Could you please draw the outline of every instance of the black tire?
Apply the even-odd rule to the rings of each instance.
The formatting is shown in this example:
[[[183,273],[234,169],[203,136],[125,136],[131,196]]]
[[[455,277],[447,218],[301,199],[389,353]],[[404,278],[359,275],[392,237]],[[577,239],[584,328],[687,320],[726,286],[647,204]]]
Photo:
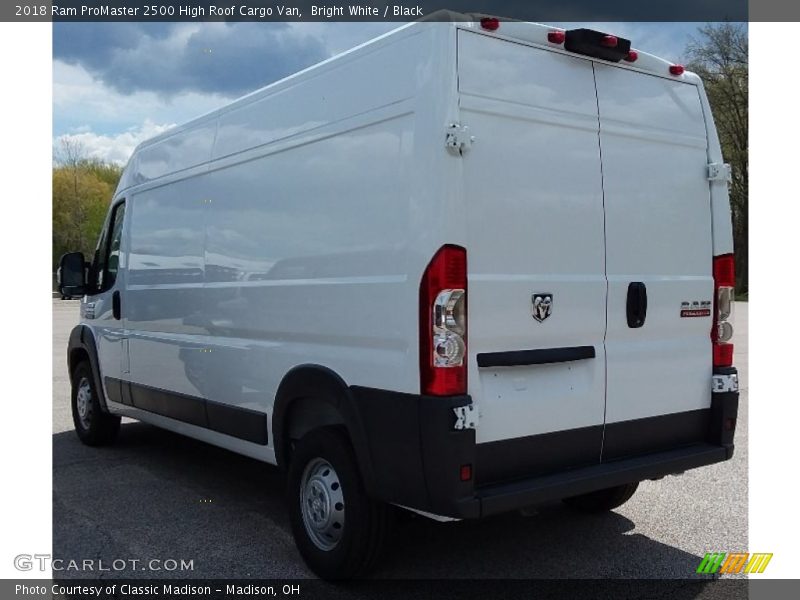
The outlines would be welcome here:
[[[82,360],[73,371],[71,404],[73,420],[77,435],[84,444],[91,446],[99,446],[111,444],[117,436],[120,426],[120,417],[111,415],[103,411],[99,401],[99,397],[90,363]],[[91,396],[80,402],[84,408],[84,415],[79,414],[79,395],[88,391]]]
[[[317,576],[328,580],[349,579],[365,575],[374,566],[382,551],[390,523],[391,514],[389,505],[372,500],[366,495],[352,448],[346,436],[338,428],[322,428],[310,432],[297,442],[292,454],[288,472],[287,500],[294,539],[301,555],[308,566]],[[336,503],[330,502],[330,511],[327,518],[321,517],[320,531],[314,534],[312,525],[306,525],[301,505],[305,499],[311,507],[310,479],[307,469],[321,468],[317,481],[322,481],[323,473],[332,481],[323,485],[340,491],[343,502],[340,515],[339,531],[329,530],[342,537],[335,541],[325,539],[315,543],[314,538],[324,538],[324,524],[336,525]],[[313,508],[308,508],[306,519],[312,519]],[[321,548],[318,543],[335,544],[330,548]],[[334,469],[325,473],[325,464]]]
[[[637,490],[639,483],[635,482],[601,490],[582,495],[564,499],[563,502],[570,507],[583,512],[592,513],[596,513],[609,511],[619,507],[629,500]]]

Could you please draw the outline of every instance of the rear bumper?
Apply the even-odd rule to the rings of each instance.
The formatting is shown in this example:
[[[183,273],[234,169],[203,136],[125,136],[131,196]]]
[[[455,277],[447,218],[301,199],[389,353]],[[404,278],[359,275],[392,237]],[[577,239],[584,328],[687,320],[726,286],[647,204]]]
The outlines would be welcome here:
[[[476,445],[474,429],[454,430],[455,416],[452,408],[472,404],[469,396],[439,398],[353,387],[352,391],[368,442],[371,478],[366,487],[378,499],[437,515],[463,519],[478,518],[628,483],[657,478],[724,461],[733,456],[733,439],[738,409],[738,391],[712,393],[711,408],[704,410],[663,416],[663,425],[677,428],[673,436],[653,435],[651,445],[637,440],[630,445],[618,444],[615,451],[601,457],[599,443],[589,461],[567,461],[549,436],[520,444],[520,439],[491,443],[492,466],[505,456],[514,469],[493,469],[503,477],[486,477],[488,444]],[[657,430],[659,423],[652,418],[624,424],[630,431]],[[474,476],[467,481],[460,480],[461,467],[469,464]],[[534,455],[531,460],[520,460],[520,450],[527,448]],[[572,432],[564,432],[566,439],[587,439]],[[691,431],[680,429],[691,422]]]
[[[727,460],[729,456],[726,448],[709,444],[699,444],[688,447],[630,458],[504,484],[497,484],[478,489],[475,503],[479,504],[479,516],[486,516],[513,510],[523,507],[586,493],[623,484],[656,478]]]

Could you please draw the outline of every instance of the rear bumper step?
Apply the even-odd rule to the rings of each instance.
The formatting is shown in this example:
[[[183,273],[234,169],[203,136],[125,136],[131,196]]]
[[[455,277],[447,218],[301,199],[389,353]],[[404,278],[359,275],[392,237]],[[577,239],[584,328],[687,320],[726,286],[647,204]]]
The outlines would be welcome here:
[[[724,461],[728,458],[728,451],[725,447],[708,444],[697,444],[689,447],[646,455],[538,477],[478,488],[475,500],[479,505],[478,515],[487,516],[541,503],[625,484],[658,477]],[[474,513],[474,508],[465,512]]]
[[[434,397],[354,386],[350,388],[354,414],[355,448],[368,492],[373,498],[431,514],[460,519],[478,518],[637,481],[656,478],[731,459],[735,448],[733,443],[738,407],[738,392],[712,393],[710,408],[590,427],[477,444],[475,428],[455,429],[454,408],[472,405],[471,396]],[[468,466],[474,475],[461,478],[464,468]]]

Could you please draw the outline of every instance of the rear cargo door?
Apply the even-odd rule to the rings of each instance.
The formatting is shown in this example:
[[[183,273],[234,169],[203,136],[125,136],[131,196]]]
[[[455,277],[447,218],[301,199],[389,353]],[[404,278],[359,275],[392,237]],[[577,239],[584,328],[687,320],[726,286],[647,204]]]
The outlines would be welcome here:
[[[604,418],[605,370],[604,347],[606,292],[601,172],[595,87],[592,62],[460,30],[458,60],[461,122],[475,135],[475,142],[462,159],[468,255],[469,301],[469,390],[480,409],[476,478],[479,484],[599,462]]]
[[[711,354],[712,246],[709,186],[707,179],[707,147],[705,123],[697,87],[692,84],[595,63],[604,187],[607,270],[609,284],[606,345],[607,375],[606,424],[603,461],[700,440],[704,436],[705,410],[710,404]]]

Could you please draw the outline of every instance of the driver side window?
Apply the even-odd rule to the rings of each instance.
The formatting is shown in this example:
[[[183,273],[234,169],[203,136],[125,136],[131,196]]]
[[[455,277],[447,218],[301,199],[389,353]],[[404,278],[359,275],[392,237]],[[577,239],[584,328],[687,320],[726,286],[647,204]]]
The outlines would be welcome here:
[[[123,201],[114,206],[111,216],[101,234],[95,254],[92,269],[92,281],[95,293],[101,293],[113,287],[118,272],[125,210],[125,202]]]

